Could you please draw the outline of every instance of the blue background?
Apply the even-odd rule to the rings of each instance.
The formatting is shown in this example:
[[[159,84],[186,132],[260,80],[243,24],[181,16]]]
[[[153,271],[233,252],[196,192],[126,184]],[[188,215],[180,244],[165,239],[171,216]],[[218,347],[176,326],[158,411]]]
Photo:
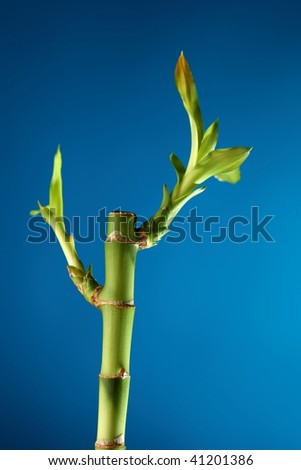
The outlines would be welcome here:
[[[250,217],[251,206],[259,206],[261,215],[276,215],[267,228],[276,242],[268,243],[261,237],[259,242],[211,244],[208,235],[202,245],[188,239],[179,245],[163,242],[155,249],[139,253],[135,297],[137,306],[132,353],[132,380],[127,429],[127,447],[133,449],[301,449],[300,178],[301,164],[299,148],[300,124],[301,43],[300,6],[297,1],[154,1],[150,2],[50,1],[13,1],[0,3],[0,39],[1,61],[0,87],[1,183],[1,331],[0,446],[5,449],[91,449],[95,440],[98,380],[101,343],[101,317],[74,289],[65,269],[66,263],[58,244],[27,244],[29,210],[35,208],[37,198],[46,205],[53,155],[59,142],[62,148],[66,216],[80,215],[84,235],[87,215],[97,215],[99,208],[130,210],[149,217],[160,203],[162,183],[174,185],[174,173],[167,158],[172,150],[185,161],[189,151],[189,131],[187,117],[174,86],[173,71],[179,52],[183,49],[195,75],[206,126],[219,116],[220,128],[219,146],[255,146],[243,168],[243,180],[235,186],[210,180],[207,191],[181,211],[184,216],[195,205],[202,216],[219,215],[224,225],[234,214]],[[84,264],[93,263],[97,280],[103,281],[103,246],[99,240],[77,246]]]

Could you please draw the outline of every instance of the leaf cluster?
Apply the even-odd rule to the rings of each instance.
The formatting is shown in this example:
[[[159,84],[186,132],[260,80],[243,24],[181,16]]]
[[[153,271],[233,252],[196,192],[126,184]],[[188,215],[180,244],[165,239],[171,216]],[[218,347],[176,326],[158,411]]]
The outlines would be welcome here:
[[[182,52],[175,67],[175,84],[180,95],[185,109],[188,115],[191,134],[191,149],[188,163],[186,168],[179,158],[173,152],[170,156],[170,161],[175,171],[177,180],[171,192],[164,183],[162,200],[158,210],[150,219],[143,224],[140,230],[145,234],[147,247],[152,247],[168,232],[168,228],[176,215],[189,200],[203,192],[206,188],[202,184],[208,179],[213,176],[219,180],[235,184],[240,178],[240,167],[250,153],[251,148],[239,147],[216,149],[218,137],[218,118],[204,131],[203,121],[196,88],[192,73]]]

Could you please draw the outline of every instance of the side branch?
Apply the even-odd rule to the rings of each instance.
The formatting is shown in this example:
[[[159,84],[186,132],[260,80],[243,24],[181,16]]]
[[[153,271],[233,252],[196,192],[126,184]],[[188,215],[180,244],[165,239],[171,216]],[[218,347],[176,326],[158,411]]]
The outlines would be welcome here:
[[[97,308],[99,307],[98,303],[97,296],[103,287],[103,286],[99,285],[92,275],[92,269],[91,265],[86,272],[73,266],[66,266],[69,273],[70,278],[79,291],[89,303]]]
[[[55,234],[68,263],[67,270],[72,281],[79,291],[89,303],[97,307],[94,301],[96,295],[102,287],[97,282],[92,275],[92,269],[91,264],[86,271],[84,266],[78,256],[75,246],[74,237],[66,232],[63,208],[63,186],[61,170],[62,166],[62,158],[59,146],[54,158],[53,171],[49,189],[49,204],[45,206],[38,202],[39,209],[29,212],[33,216],[40,214],[53,230]]]
[[[188,116],[191,130],[191,149],[189,159],[186,167],[174,153],[170,154],[170,160],[175,172],[177,180],[174,187],[171,191],[164,184],[162,201],[159,208],[151,218],[143,223],[137,232],[144,238],[144,243],[140,245],[140,249],[154,247],[167,232],[174,218],[184,205],[192,198],[203,192],[205,188],[202,184],[211,177],[215,177],[220,181],[235,183],[240,179],[240,167],[250,153],[251,148],[239,147],[216,149],[218,134],[218,120],[214,121],[204,132],[203,121],[198,100],[197,90],[192,73],[183,53],[180,54],[175,71],[175,83]]]

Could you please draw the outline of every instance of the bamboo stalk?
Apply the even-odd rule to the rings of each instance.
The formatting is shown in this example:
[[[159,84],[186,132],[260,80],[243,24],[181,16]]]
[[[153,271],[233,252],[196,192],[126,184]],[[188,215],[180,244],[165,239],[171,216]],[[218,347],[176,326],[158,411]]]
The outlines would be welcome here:
[[[103,339],[101,372],[99,378],[99,404],[97,434],[97,439],[95,445],[96,450],[114,449],[119,450],[126,449],[124,440],[130,381],[130,355],[133,325],[135,309],[134,302],[134,280],[136,256],[139,245],[139,241],[135,233],[135,214],[123,212],[111,212],[109,216],[107,230],[107,239],[105,243],[105,270],[106,274],[104,287],[100,290],[98,296],[99,308],[102,312],[103,320]]]
[[[136,256],[138,249],[154,247],[168,231],[175,216],[190,199],[202,193],[206,187],[200,185],[209,178],[214,177],[221,181],[236,183],[240,178],[240,167],[250,153],[251,148],[239,147],[216,149],[218,134],[218,123],[216,119],[204,132],[203,120],[198,101],[196,86],[188,63],[182,52],[176,64],[175,75],[175,83],[188,115],[191,132],[191,149],[187,168],[175,154],[170,154],[170,161],[175,171],[177,180],[172,191],[164,183],[162,201],[157,211],[136,230],[135,226],[136,218],[132,212],[113,212],[109,214],[105,247],[105,283],[103,287],[93,278],[91,265],[85,269],[77,254],[73,237],[66,232],[64,221],[61,170],[62,162],[60,148],[56,152],[49,192],[49,205],[43,206],[38,202],[39,209],[31,211],[31,215],[41,214],[45,220],[54,230],[68,263],[68,270],[71,280],[87,301],[102,312],[103,320],[103,339],[101,371],[99,377],[99,404],[96,449],[126,449],[124,440],[130,381],[130,354],[135,307],[134,302],[134,283]]]

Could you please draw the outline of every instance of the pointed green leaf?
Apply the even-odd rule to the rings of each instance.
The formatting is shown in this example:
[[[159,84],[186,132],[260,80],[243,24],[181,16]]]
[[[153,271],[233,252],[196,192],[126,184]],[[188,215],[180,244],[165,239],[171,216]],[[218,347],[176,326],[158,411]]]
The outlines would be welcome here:
[[[205,186],[195,190],[189,194],[187,194],[184,196],[182,196],[174,201],[172,211],[171,211],[169,216],[167,225],[169,225],[171,221],[181,209],[189,200],[198,195],[204,191],[205,191],[206,187]]]
[[[60,148],[59,146],[54,158],[53,172],[49,192],[49,205],[52,210],[55,210],[55,215],[58,217],[63,217],[63,207],[62,184],[62,175],[61,177],[62,158]]]
[[[212,176],[230,172],[240,167],[247,157],[252,149],[243,147],[234,147],[223,149],[215,150],[209,153],[207,157],[198,165],[197,165],[193,171],[194,180],[195,184],[200,184],[204,181]],[[197,172],[200,174],[197,177]]]
[[[70,243],[73,247],[74,245],[73,237],[65,233],[65,228],[63,219],[60,217],[58,218],[56,214],[56,209],[52,208],[48,205],[46,206],[42,206],[40,202],[38,200],[39,209],[40,207],[40,212],[45,221],[50,225],[56,234],[57,238],[58,236],[58,230],[60,233],[64,233],[64,236],[65,242]]]
[[[163,187],[163,194],[161,203],[160,207],[163,208],[168,206],[170,198],[170,196],[168,188],[166,184],[164,184]]]
[[[205,191],[206,187],[205,186],[195,190],[191,193],[187,195],[181,197],[176,200],[175,200],[174,204],[177,205],[181,205],[182,208],[184,204],[185,204],[192,198]]]
[[[199,149],[197,159],[198,163],[210,153],[211,151],[215,149],[217,143],[218,135],[218,119],[216,119],[208,128],[205,132]]]
[[[185,58],[183,52],[182,52],[177,62],[175,70],[175,81],[176,87],[182,99],[185,108],[188,114],[191,131],[191,151],[188,166],[193,167],[197,160],[197,154],[203,135],[203,124],[202,117],[198,100],[197,92],[193,76],[188,63]]]
[[[171,164],[172,164],[177,176],[177,182],[179,183],[182,179],[184,175],[186,170],[184,166],[178,157],[173,153],[171,153],[170,158]]]
[[[47,223],[51,226],[54,231],[69,265],[74,266],[80,269],[84,270],[83,266],[77,255],[73,236],[66,233],[63,215],[62,179],[61,174],[62,159],[61,154],[59,146],[55,155],[52,177],[50,184],[49,195],[49,204],[45,207],[38,201],[39,210],[31,211],[32,216],[40,213]]]
[[[92,276],[92,264],[90,264],[87,269],[85,274],[89,277],[90,276]]]
[[[241,174],[240,168],[238,168],[236,169],[226,173],[222,173],[214,176],[220,181],[234,184],[238,182],[240,180]]]
[[[40,202],[38,200],[39,210],[42,216],[49,225],[51,225],[53,221],[53,212],[48,205],[46,206],[42,206]]]
[[[40,210],[31,210],[30,213],[31,216],[35,216],[39,214],[40,214]]]

